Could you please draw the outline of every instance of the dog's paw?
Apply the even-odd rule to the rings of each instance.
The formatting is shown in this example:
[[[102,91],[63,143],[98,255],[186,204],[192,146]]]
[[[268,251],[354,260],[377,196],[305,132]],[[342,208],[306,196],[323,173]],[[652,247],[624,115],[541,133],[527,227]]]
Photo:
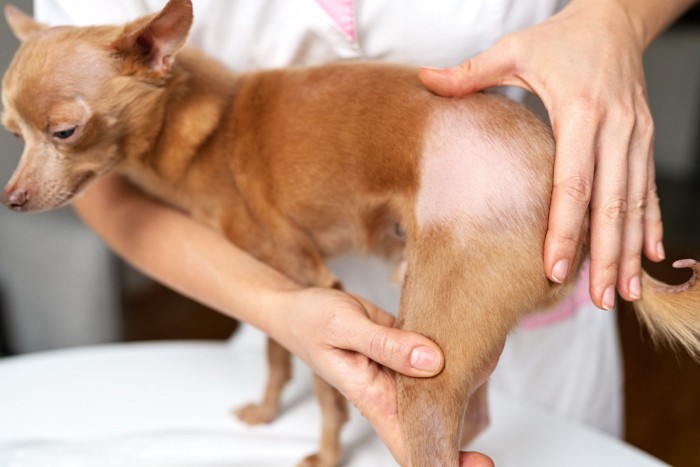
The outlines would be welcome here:
[[[337,460],[334,461],[324,460],[320,454],[316,453],[308,456],[301,461],[301,462],[297,464],[297,467],[336,467],[338,464]]]
[[[235,410],[234,411],[235,416],[243,422],[250,425],[266,424],[271,422],[276,418],[277,410],[273,407],[267,405],[251,403]]]

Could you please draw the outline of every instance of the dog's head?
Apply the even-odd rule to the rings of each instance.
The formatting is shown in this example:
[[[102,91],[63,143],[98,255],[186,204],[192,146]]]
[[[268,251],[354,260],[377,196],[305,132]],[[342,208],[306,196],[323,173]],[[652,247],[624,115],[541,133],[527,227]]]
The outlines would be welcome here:
[[[133,153],[146,151],[163,122],[159,110],[171,72],[174,55],[184,44],[193,22],[191,0],[171,0],[159,14],[142,18],[125,26],[65,27],[50,28],[35,21],[10,5],[4,9],[7,22],[21,44],[2,82],[3,124],[8,130],[24,141],[25,147],[18,167],[2,194],[2,203],[17,211],[36,211],[52,209],[66,204],[95,177],[109,173]]]

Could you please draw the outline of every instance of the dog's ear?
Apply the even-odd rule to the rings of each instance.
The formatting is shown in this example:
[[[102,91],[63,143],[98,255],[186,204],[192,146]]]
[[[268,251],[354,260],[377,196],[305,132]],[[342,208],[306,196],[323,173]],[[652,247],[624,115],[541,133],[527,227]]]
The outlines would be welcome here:
[[[20,9],[10,4],[6,4],[4,8],[4,12],[7,23],[13,33],[20,42],[23,42],[35,34],[48,28],[49,27],[36,21],[31,17],[22,12]]]
[[[193,22],[193,9],[191,0],[170,0],[159,14],[153,16],[140,19],[126,26],[121,36],[112,44],[118,53],[139,63],[144,65],[157,75],[161,76],[168,72],[172,64],[174,55],[181,49],[187,38]]]

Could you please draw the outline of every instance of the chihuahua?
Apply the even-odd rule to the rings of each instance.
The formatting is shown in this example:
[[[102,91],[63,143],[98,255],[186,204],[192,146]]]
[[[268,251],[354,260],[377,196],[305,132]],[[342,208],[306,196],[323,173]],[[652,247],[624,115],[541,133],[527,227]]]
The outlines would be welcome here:
[[[147,192],[223,233],[229,240],[303,285],[340,288],[323,259],[354,250],[407,262],[397,325],[432,338],[444,351],[446,364],[440,375],[424,380],[397,375],[401,427],[410,466],[457,465],[462,436],[477,433],[484,408],[485,382],[509,332],[526,314],[553,305],[571,290],[571,283],[555,284],[545,278],[542,253],[552,187],[554,145],[549,128],[521,106],[496,95],[479,93],[457,99],[438,98],[420,85],[415,68],[379,63],[348,63],[237,74],[197,51],[184,47],[194,18],[190,0],[171,0],[159,13],[119,26],[49,28],[9,6],[5,18],[22,43],[2,83],[3,124],[26,142],[18,169],[2,193],[3,204],[18,212],[49,210],[67,204],[97,177],[119,172]],[[693,268],[694,278],[680,286],[666,286],[644,275],[644,297],[636,303],[636,311],[654,334],[700,355],[700,288],[695,278],[700,266],[687,259],[674,265]],[[317,376],[314,387],[323,413],[321,449],[301,462],[307,466],[334,466],[341,457],[339,433],[347,417],[347,403],[340,393]],[[290,375],[290,354],[272,339],[268,345],[269,377],[263,401],[238,410],[239,418],[251,424],[271,421],[278,412],[280,394]],[[587,251],[582,243],[575,263],[577,268]]]

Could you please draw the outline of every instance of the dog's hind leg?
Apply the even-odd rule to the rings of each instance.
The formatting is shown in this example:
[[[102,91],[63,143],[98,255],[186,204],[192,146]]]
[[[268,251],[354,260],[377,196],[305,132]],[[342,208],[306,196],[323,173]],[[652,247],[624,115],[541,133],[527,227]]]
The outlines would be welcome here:
[[[488,407],[488,382],[484,382],[473,394],[469,400],[463,419],[461,432],[460,447],[465,447],[470,443],[483,431],[487,428],[490,422]]]
[[[430,337],[442,348],[445,355],[445,369],[434,378],[420,379],[397,375],[400,424],[408,454],[408,466],[417,467],[458,465],[463,420],[469,400],[484,383],[494,368],[507,335],[521,314],[548,286],[540,263],[517,251],[528,251],[517,240],[503,241],[498,232],[475,231],[464,233],[473,227],[460,226],[460,230],[438,225],[426,229],[409,240],[407,273],[402,295],[398,326]]]

